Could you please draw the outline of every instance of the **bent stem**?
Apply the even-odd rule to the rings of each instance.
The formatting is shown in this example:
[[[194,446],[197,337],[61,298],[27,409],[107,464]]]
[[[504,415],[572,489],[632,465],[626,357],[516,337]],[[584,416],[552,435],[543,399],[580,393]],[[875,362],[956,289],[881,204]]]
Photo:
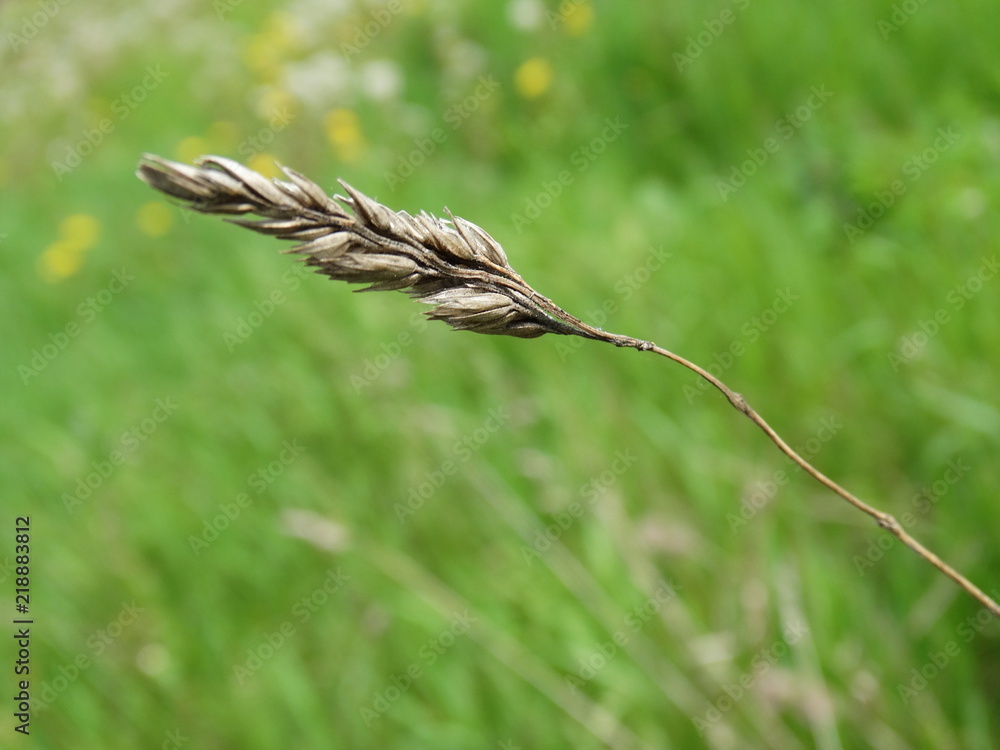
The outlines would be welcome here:
[[[708,382],[723,394],[734,407],[759,427],[776,446],[781,451],[812,477],[855,507],[873,518],[879,526],[887,530],[921,557],[942,572],[978,601],[995,616],[1000,618],[1000,605],[973,583],[909,534],[904,529],[893,516],[866,503],[822,473],[807,461],[782,439],[777,433],[747,402],[741,394],[737,393],[708,371],[681,356],[647,341],[605,332],[580,322],[576,322],[590,337],[621,347],[630,347],[642,351],[650,351],[667,358],[691,370]]]

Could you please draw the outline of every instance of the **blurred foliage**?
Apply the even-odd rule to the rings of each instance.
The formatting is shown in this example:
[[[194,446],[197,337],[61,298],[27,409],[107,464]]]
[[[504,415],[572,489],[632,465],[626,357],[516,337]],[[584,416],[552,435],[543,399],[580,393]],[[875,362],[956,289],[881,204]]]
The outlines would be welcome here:
[[[574,0],[241,3],[12,1],[1,5],[0,281],[6,541],[0,549],[5,602],[13,595],[13,517],[32,516],[32,744],[43,748],[317,747],[982,748],[1000,746],[999,628],[969,598],[861,516],[799,474],[723,400],[667,361],[549,336],[532,342],[461,335],[425,322],[401,295],[354,296],[281,258],[274,242],[171,207],[132,176],[141,152],[186,160],[217,152],[272,174],[279,160],[335,191],[338,176],[399,210],[454,211],[490,231],[528,282],[589,323],[655,341],[717,371],[829,476],[886,511],[989,592],[1000,587],[997,400],[999,131],[996,4],[871,1],[797,7],[771,2],[621,4]]]

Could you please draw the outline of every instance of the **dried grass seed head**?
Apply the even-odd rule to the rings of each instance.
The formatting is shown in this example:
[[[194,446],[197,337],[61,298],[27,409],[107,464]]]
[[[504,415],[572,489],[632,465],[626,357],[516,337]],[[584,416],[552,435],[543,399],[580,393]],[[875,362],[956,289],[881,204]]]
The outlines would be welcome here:
[[[532,290],[512,269],[500,244],[481,228],[448,212],[448,219],[439,219],[422,212],[416,216],[391,210],[342,181],[338,181],[347,195],[330,197],[316,184],[288,167],[280,167],[289,181],[271,180],[232,160],[218,156],[202,156],[193,167],[146,154],[138,166],[137,176],[151,186],[197,212],[230,216],[254,214],[258,219],[228,218],[230,222],[263,234],[300,243],[286,252],[302,255],[306,263],[333,279],[368,285],[359,291],[401,290],[434,307],[426,314],[457,329],[486,334],[533,338],[547,333],[587,335],[574,325],[575,319]]]

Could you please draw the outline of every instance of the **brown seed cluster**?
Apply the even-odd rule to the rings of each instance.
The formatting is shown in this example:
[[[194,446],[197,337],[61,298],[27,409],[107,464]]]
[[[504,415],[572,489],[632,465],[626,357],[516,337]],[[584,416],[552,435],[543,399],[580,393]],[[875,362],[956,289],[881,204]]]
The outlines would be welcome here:
[[[449,213],[446,221],[421,212],[418,216],[394,211],[340,181],[348,196],[329,197],[318,185],[293,170],[281,167],[289,181],[270,180],[234,161],[220,156],[201,157],[194,167],[145,154],[136,176],[194,211],[211,214],[232,215],[256,214],[260,219],[228,219],[231,223],[299,244],[287,251],[304,256],[305,262],[331,278],[366,285],[361,291],[401,290],[434,307],[426,314],[463,331],[530,338],[550,333],[593,337],[584,325],[530,288],[511,267],[500,244],[481,228]]]

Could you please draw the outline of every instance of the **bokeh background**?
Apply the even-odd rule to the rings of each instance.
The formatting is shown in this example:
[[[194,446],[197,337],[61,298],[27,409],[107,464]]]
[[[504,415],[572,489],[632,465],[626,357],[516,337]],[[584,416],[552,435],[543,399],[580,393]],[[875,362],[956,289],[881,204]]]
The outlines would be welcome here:
[[[649,355],[551,336],[529,341],[473,336],[426,323],[402,295],[361,295],[301,270],[274,241],[174,207],[132,175],[143,151],[183,161],[216,152],[274,176],[279,160],[335,191],[338,176],[398,210],[452,211],[487,228],[530,284],[588,322],[662,344],[715,370],[826,473],[885,511],[988,591],[1000,589],[997,384],[1000,35],[995,3],[845,2],[810,7],[758,0],[632,4],[579,0],[214,3],[31,0],[0,5],[0,263],[4,619],[13,611],[14,516],[32,516],[32,737],[15,735],[8,701],[0,745],[51,748],[831,748],[988,748],[1000,744],[1000,632],[980,606],[857,512],[790,467],[764,436],[686,370]]]

